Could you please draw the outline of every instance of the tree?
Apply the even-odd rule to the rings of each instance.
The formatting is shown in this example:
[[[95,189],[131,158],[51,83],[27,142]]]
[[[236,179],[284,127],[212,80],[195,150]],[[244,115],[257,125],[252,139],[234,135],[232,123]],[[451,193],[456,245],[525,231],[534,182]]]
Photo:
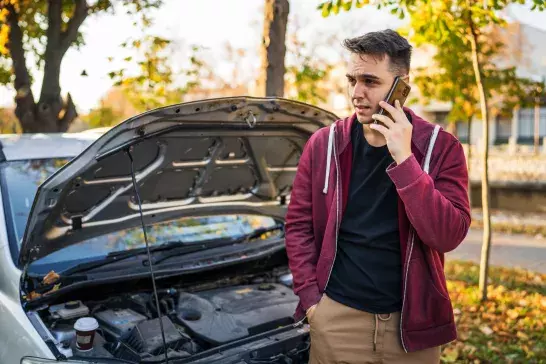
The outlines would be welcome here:
[[[506,23],[499,15],[500,11],[504,9],[511,3],[519,3],[519,0],[490,0],[486,1],[476,0],[379,0],[377,4],[378,8],[385,7],[389,8],[392,14],[396,14],[402,18],[408,13],[412,19],[419,18],[423,20],[414,31],[430,44],[437,45],[447,45],[450,40],[458,39],[470,48],[470,53],[482,121],[483,141],[481,186],[482,190],[483,228],[483,238],[480,268],[479,286],[482,301],[487,300],[487,280],[491,239],[491,226],[489,206],[489,177],[488,170],[489,138],[489,127],[490,115],[488,91],[485,82],[486,70],[484,66],[484,55],[485,45],[488,41],[486,34],[492,25],[502,26]],[[347,11],[351,10],[353,5],[360,7],[368,3],[368,0],[329,0],[318,6],[326,17],[332,12],[337,13],[341,8]],[[533,0],[533,10],[537,9],[541,11],[546,8],[545,0]]]
[[[416,69],[416,76],[413,80],[420,92],[420,101],[427,104],[433,101],[451,102],[451,109],[447,118],[449,125],[462,120],[467,123],[468,133],[468,153],[467,157],[469,176],[471,171],[471,126],[473,117],[481,117],[481,113],[474,72],[471,60],[471,47],[455,34],[442,40],[442,44],[434,44],[435,52],[432,58],[434,66],[421,67]],[[512,112],[515,105],[527,106],[530,102],[524,102],[529,94],[529,88],[534,84],[531,80],[517,76],[515,67],[497,68],[496,61],[500,58],[505,47],[504,41],[500,39],[497,30],[493,28],[483,37],[488,40],[481,45],[482,54],[481,58],[484,71],[484,81],[489,97],[493,101],[489,104],[493,114],[507,116]],[[420,29],[430,20],[426,17],[412,17],[409,27],[415,29]],[[420,32],[415,32],[411,39],[416,46],[430,45],[429,40],[423,37]],[[469,179],[469,199],[471,194],[471,183]],[[457,57],[452,56],[457,53]]]
[[[110,78],[115,81],[114,85],[121,88],[137,111],[143,111],[181,102],[182,96],[198,84],[199,73],[204,64],[198,56],[201,47],[193,46],[189,57],[190,66],[183,71],[173,69],[171,62],[172,58],[171,40],[155,36],[147,36],[142,39],[135,39],[124,43],[121,47],[131,47],[142,53],[137,61],[138,68],[136,73],[131,75],[129,69],[130,64],[134,62],[133,57],[125,57],[126,67],[109,73]],[[182,82],[185,86],[179,86]],[[181,81],[181,77],[186,78]]]
[[[107,106],[108,107],[102,107],[96,108],[90,111],[89,114],[82,116],[82,118],[87,124],[91,128],[108,127],[113,126],[117,124],[122,121],[122,115],[111,107]]]
[[[310,44],[301,40],[299,37],[302,27],[297,18],[290,24],[294,26],[288,37],[287,46],[288,52],[291,57],[287,60],[285,92],[288,97],[304,102],[319,105],[327,101],[328,94],[337,86],[330,83],[328,79],[329,72],[333,69],[333,65],[324,58],[319,55],[319,47],[323,45],[331,45],[339,40],[335,37],[327,37],[321,34],[317,34],[317,38],[320,39],[320,44],[316,43]]]
[[[260,93],[266,96],[275,96],[282,97],[284,92],[285,58],[286,48],[285,41],[289,10],[289,4],[288,0],[265,0],[264,19],[264,23],[261,50],[261,71],[259,83]]]
[[[57,132],[66,131],[77,115],[76,106],[69,93],[64,101],[61,96],[60,77],[62,60],[69,48],[81,46],[85,42],[79,28],[89,16],[108,13],[112,13],[123,8],[130,13],[146,14],[147,9],[160,7],[162,0],[122,0],[115,6],[112,0],[97,0],[91,5],[85,0],[0,0],[0,84],[12,84],[16,92],[15,100],[16,106],[15,113],[21,125],[23,132]],[[36,60],[36,68],[44,72],[40,95],[37,101],[31,89],[33,80],[27,64],[29,56]],[[143,25],[149,25],[149,19],[142,14]]]

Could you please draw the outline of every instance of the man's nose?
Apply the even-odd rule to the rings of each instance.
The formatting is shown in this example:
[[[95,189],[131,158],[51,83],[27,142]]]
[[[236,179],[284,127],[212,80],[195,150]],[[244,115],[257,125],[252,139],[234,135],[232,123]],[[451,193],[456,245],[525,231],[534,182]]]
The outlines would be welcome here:
[[[353,93],[352,96],[353,99],[360,99],[365,97],[367,91],[365,86],[363,83],[357,82],[354,87],[352,93]]]

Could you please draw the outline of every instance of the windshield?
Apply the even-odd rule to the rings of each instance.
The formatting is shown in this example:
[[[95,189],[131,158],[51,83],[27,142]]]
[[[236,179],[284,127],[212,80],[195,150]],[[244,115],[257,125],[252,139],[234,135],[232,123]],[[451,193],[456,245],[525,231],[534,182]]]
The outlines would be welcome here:
[[[48,159],[5,162],[1,170],[2,176],[2,192],[8,232],[10,236],[10,244],[13,258],[17,259],[26,224],[38,186],[58,169],[68,162],[68,159]],[[246,215],[224,214],[211,216],[184,218],[155,224],[147,227],[147,234],[150,245],[154,245],[172,241],[180,241],[186,243],[198,242],[203,240],[218,239],[230,237],[235,238],[249,234],[257,229],[275,226],[276,222],[272,217],[256,215]],[[53,269],[58,272],[77,264],[102,258],[111,252],[145,247],[144,236],[141,227],[136,227],[96,237],[62,249],[32,263],[29,268],[30,272],[41,274]]]

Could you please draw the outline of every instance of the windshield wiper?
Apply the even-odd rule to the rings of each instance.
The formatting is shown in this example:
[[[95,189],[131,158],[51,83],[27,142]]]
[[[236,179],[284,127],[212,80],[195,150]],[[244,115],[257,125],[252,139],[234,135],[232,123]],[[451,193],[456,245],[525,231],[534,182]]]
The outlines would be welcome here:
[[[194,244],[182,246],[166,251],[161,254],[154,255],[151,259],[152,259],[152,264],[155,265],[169,258],[176,256],[180,256],[196,252],[218,247],[233,245],[239,242],[233,239],[227,240],[220,240],[216,239],[206,243]],[[143,261],[143,265],[148,266],[149,262],[147,258]]]
[[[179,256],[203,250],[237,244],[241,243],[245,243],[260,236],[265,233],[281,229],[285,226],[282,224],[277,224],[269,227],[257,229],[248,234],[236,238],[219,240],[217,239],[210,240],[199,244],[186,245],[177,247],[156,255],[152,256],[152,264],[157,264],[165,260],[175,256]],[[147,259],[143,261],[143,265],[148,265],[149,261]]]
[[[284,235],[284,224],[280,223],[267,227],[257,229],[246,235],[242,238],[242,241],[247,242],[251,240],[252,239],[259,237],[264,234],[270,232],[277,230],[281,230]]]
[[[62,275],[65,276],[83,272],[113,263],[121,261],[128,258],[137,256],[142,255],[147,253],[146,247],[136,249],[112,252],[106,255],[104,258],[97,261],[85,262],[72,267],[63,272]],[[150,252],[157,252],[157,251],[173,249],[175,247],[180,246],[181,242],[179,241],[171,241],[159,245],[150,247]]]
[[[175,256],[179,256],[213,248],[231,245],[241,243],[245,243],[266,233],[277,230],[283,230],[284,224],[277,224],[272,226],[257,229],[241,237],[233,238],[210,239],[199,243],[190,243],[186,244],[181,241],[171,241],[155,246],[150,246],[150,252],[154,252],[165,251],[161,254],[155,254],[152,258],[152,264],[156,264]],[[106,265],[124,260],[128,258],[146,254],[146,247],[136,249],[112,252],[107,254],[105,258],[98,261],[93,261],[79,264],[64,271],[62,275],[66,276],[91,270]],[[149,266],[149,260],[145,259],[141,261],[144,266]]]

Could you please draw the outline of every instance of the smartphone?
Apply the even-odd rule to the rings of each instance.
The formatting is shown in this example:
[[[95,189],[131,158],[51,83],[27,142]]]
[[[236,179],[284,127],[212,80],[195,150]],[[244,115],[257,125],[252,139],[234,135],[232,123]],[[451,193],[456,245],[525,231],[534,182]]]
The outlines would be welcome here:
[[[401,77],[397,76],[394,80],[393,84],[386,97],[384,101],[393,106],[395,106],[395,100],[399,101],[401,106],[403,106],[410,92],[411,88]],[[384,115],[388,116],[392,118],[392,117],[385,109],[381,108],[379,112],[380,115]]]

